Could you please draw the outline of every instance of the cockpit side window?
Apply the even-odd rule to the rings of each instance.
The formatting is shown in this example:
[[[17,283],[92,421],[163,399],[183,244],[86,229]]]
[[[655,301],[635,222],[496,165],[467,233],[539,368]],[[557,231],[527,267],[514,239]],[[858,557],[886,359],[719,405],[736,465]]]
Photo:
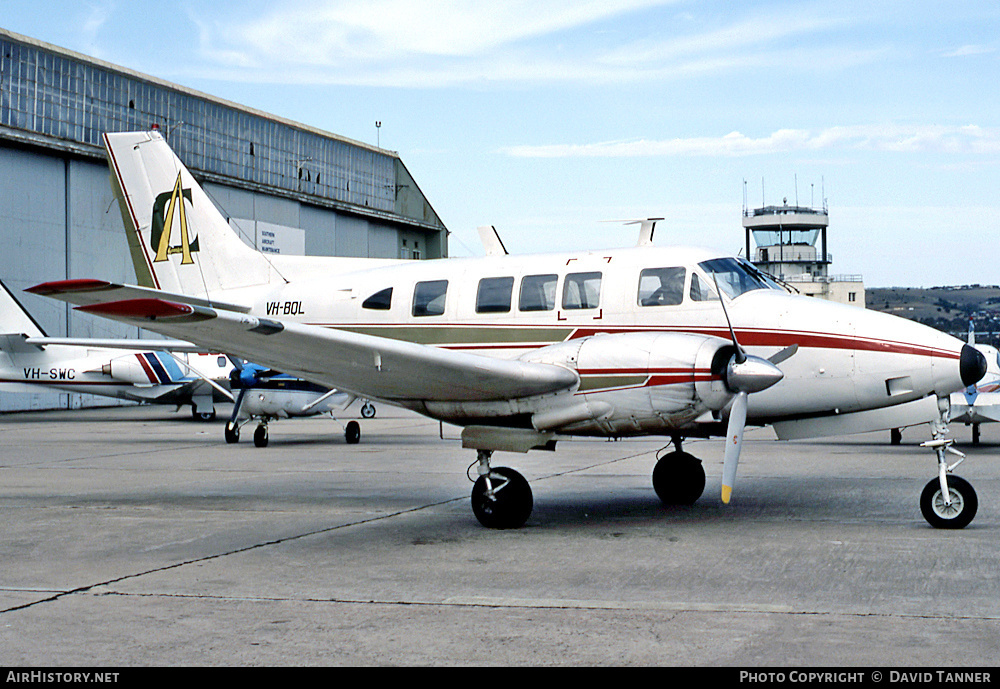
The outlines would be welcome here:
[[[412,316],[434,316],[444,314],[448,280],[443,280],[417,282],[414,291],[412,310]]]
[[[652,268],[642,270],[640,274],[638,293],[638,305],[645,306],[680,305],[683,300],[686,271],[684,267],[668,267],[666,268]]]
[[[718,300],[718,297],[714,288],[703,276],[693,271],[689,293],[690,300],[694,302],[700,302]]]
[[[391,303],[393,288],[389,287],[381,290],[373,294],[363,301],[361,308],[373,310],[389,310],[391,307]]]
[[[782,289],[778,285],[752,265],[743,260],[729,257],[703,261],[699,265],[709,277],[717,281],[720,290],[731,298],[735,298],[749,291],[760,289]]]
[[[566,276],[563,292],[562,307],[568,310],[597,308],[599,304],[602,276],[601,272],[584,272],[580,273],[571,273]]]

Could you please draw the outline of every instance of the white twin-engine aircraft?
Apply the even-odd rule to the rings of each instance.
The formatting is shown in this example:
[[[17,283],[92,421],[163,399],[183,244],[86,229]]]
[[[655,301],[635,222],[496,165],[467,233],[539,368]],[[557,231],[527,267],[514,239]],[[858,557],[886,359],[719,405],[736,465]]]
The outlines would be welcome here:
[[[106,134],[112,182],[119,197],[140,287],[83,278],[42,284],[28,290],[77,304],[79,309],[237,355],[326,387],[393,404],[461,426],[463,446],[478,451],[478,478],[472,490],[472,509],[484,526],[516,529],[528,519],[534,501],[526,479],[511,469],[491,466],[493,452],[552,448],[560,436],[626,437],[651,434],[671,437],[677,450],[660,458],[653,471],[653,488],[665,503],[691,504],[703,493],[706,477],[700,461],[680,449],[685,437],[726,436],[721,499],[730,501],[745,424],[772,424],[781,438],[839,434],[931,423],[939,470],[920,499],[924,516],[936,527],[964,527],[978,507],[975,493],[946,460],[951,441],[945,438],[949,395],[979,380],[987,366],[980,352],[957,339],[913,322],[867,310],[789,294],[746,261],[707,250],[652,246],[653,221],[643,223],[638,247],[567,254],[511,256],[495,241],[485,257],[418,261],[264,255],[243,243],[157,132]]]

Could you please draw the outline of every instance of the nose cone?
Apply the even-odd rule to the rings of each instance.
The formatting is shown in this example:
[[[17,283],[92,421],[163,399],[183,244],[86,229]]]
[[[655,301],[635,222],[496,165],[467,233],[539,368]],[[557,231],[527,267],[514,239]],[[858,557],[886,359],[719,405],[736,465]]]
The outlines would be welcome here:
[[[959,369],[962,382],[967,386],[972,385],[982,379],[987,370],[987,362],[985,357],[979,350],[967,344],[962,347],[959,364]]]
[[[784,376],[783,372],[768,360],[753,356],[747,356],[744,361],[737,363],[734,356],[726,372],[726,383],[731,391],[752,393],[762,391],[779,382]]]

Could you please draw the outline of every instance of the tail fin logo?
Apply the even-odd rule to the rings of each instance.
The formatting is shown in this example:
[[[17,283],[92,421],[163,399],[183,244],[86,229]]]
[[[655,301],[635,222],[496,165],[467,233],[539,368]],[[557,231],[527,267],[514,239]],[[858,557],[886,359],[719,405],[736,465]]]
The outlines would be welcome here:
[[[181,174],[179,172],[172,191],[159,194],[155,200],[152,211],[151,244],[157,247],[154,262],[166,261],[169,255],[182,254],[181,265],[194,264],[192,253],[200,250],[197,236],[191,241],[184,199],[193,204],[191,190],[182,188]],[[170,246],[170,241],[173,230],[175,216],[177,217],[180,231],[180,245]]]

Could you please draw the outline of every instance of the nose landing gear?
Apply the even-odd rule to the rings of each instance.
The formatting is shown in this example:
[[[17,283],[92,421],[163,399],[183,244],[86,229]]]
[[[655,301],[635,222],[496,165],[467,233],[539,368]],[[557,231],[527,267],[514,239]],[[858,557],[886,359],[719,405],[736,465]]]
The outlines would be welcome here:
[[[938,477],[930,481],[923,490],[920,499],[921,512],[928,523],[935,528],[958,529],[966,527],[974,518],[978,509],[978,497],[970,483],[960,477],[951,475],[953,471],[965,458],[965,454],[952,447],[955,439],[945,438],[950,414],[950,406],[947,398],[939,398],[940,420],[931,423],[932,440],[921,443],[921,446],[933,449],[937,455],[938,465]],[[949,465],[946,458],[949,453],[959,457],[958,461]]]

